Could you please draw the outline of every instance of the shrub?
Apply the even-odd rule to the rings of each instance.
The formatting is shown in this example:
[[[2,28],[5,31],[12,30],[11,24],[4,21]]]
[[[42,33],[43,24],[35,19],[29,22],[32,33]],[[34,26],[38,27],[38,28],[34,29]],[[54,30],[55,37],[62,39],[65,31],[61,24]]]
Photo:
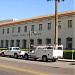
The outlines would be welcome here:
[[[26,48],[21,48],[21,50],[29,50]]]
[[[0,48],[0,50],[7,50],[7,48]]]
[[[63,57],[66,59],[72,59],[72,50],[64,50]],[[74,49],[73,55],[73,59],[75,59],[75,51]]]
[[[7,50],[7,48],[0,48],[0,50]],[[28,48],[21,48],[21,50],[28,50]]]

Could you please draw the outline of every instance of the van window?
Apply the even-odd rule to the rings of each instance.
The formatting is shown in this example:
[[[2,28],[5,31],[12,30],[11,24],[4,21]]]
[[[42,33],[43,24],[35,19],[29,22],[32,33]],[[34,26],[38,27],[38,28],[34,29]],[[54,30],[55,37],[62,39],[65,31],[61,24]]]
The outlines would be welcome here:
[[[13,48],[13,50],[19,50],[19,48]]]
[[[62,47],[58,47],[57,50],[62,50]]]
[[[47,49],[53,49],[53,47],[47,47]]]
[[[39,47],[38,50],[44,50],[43,46],[42,48],[40,47]]]
[[[35,50],[36,50],[36,47],[33,47],[30,49]]]

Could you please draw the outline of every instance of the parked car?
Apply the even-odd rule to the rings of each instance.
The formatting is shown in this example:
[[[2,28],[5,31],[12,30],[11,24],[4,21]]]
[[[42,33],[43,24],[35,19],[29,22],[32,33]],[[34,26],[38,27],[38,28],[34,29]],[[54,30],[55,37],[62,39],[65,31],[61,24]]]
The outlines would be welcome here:
[[[0,56],[2,56],[3,51],[1,49],[0,52]]]
[[[24,54],[28,51],[23,51],[19,49],[21,48],[17,47],[10,47],[6,50],[2,50],[4,51],[0,54],[3,56],[13,56],[14,58],[23,57],[24,57]]]

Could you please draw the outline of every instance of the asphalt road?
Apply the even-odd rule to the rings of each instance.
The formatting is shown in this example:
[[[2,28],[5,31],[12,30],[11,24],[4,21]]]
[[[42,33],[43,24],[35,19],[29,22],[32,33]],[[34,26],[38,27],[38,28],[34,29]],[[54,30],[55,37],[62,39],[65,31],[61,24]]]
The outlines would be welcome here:
[[[37,61],[29,60],[17,59],[5,57],[0,57],[0,75],[75,75],[75,62],[61,62],[63,61],[51,62],[52,61],[46,62]]]

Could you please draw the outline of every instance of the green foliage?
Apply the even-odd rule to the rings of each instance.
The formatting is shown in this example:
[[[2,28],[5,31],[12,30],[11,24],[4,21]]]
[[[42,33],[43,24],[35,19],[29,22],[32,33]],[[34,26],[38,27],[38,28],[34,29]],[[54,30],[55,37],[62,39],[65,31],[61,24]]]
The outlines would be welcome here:
[[[73,59],[75,59],[75,50],[64,50],[63,57],[66,59],[72,59],[72,51],[73,53]]]
[[[24,50],[25,51],[29,49],[25,48],[21,48],[21,50]]]
[[[0,50],[7,50],[7,48],[0,48]],[[28,48],[21,48],[21,50],[28,50]]]
[[[0,50],[7,50],[7,48],[0,48]]]
[[[64,50],[64,52],[73,52],[71,51],[75,52],[75,50]]]

